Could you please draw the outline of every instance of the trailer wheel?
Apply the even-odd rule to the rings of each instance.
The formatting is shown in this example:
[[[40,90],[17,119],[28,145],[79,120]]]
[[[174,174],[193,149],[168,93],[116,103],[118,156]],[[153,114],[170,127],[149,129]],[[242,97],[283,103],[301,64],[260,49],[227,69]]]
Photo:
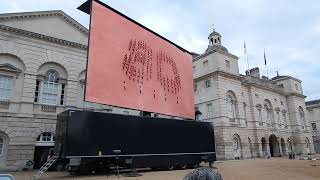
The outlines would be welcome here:
[[[209,162],[209,166],[210,168],[214,168],[214,162]]]
[[[191,165],[193,169],[195,169],[199,167],[199,163],[196,163]]]
[[[169,172],[170,171],[174,170],[174,165],[169,165],[168,168]]]
[[[60,162],[59,161],[56,165],[56,169],[55,167],[56,171],[63,171],[64,169],[64,163]]]
[[[183,169],[187,169],[187,165],[185,164],[180,166],[182,170]]]

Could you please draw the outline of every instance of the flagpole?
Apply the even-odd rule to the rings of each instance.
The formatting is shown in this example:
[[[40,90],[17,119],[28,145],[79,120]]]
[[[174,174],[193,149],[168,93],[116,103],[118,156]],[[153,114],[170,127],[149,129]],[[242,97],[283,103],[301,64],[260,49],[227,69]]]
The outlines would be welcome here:
[[[264,57],[266,69],[267,73],[267,77],[269,78],[268,68],[267,63],[265,51],[265,47],[264,49]]]
[[[247,70],[250,75],[250,70],[248,56],[246,46],[246,44],[244,40],[244,53],[246,57],[247,63]]]

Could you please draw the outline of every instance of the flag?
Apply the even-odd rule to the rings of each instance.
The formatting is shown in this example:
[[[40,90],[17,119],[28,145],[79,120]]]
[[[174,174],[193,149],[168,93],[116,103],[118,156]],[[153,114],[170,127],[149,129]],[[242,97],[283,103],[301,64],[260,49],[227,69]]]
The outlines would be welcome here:
[[[267,61],[265,51],[264,49],[264,61],[265,65],[267,65]]]

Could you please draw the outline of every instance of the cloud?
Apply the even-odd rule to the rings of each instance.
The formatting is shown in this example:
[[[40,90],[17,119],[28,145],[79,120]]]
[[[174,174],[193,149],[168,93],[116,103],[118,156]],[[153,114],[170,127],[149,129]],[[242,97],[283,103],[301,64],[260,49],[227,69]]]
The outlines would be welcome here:
[[[128,0],[104,0],[102,1],[146,26],[179,45],[189,50],[199,53],[203,53],[207,47],[208,43],[207,37],[212,29],[212,24],[215,24],[215,28],[222,36],[222,42],[224,46],[228,48],[229,52],[239,57],[239,62],[240,72],[243,74],[247,67],[246,58],[243,53],[243,42],[246,41],[250,67],[260,67],[263,74],[266,74],[264,65],[263,54],[264,48],[266,51],[269,71],[269,75],[275,75],[277,70],[282,75],[289,75],[297,77],[303,81],[304,91],[308,97],[308,100],[315,99],[320,99],[320,63],[317,62],[318,58],[320,35],[320,19],[318,7],[320,6],[320,2],[316,1],[298,1],[284,0],[280,1],[274,0],[265,1],[259,0],[226,0],[222,1],[212,0],[204,0],[200,1],[192,0],[187,1],[181,0],[172,1],[166,0],[142,0],[138,1]],[[39,10],[61,9],[87,27],[89,19],[87,15],[75,9],[86,0],[67,1],[63,0],[11,0],[2,3],[0,7],[0,12],[32,11]]]

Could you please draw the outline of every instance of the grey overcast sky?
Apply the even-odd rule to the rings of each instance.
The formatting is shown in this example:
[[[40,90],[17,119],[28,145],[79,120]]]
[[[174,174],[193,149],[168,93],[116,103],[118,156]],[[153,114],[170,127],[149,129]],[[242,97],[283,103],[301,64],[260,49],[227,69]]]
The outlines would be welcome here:
[[[199,1],[195,0],[141,0],[137,1],[131,0],[101,0],[104,2],[174,42],[191,51],[203,54],[208,44],[207,38],[212,29],[214,23],[216,31],[222,35],[222,42],[224,46],[228,48],[229,52],[238,56],[239,60],[240,73],[244,73],[247,65],[244,53],[243,45],[245,40],[246,43],[250,67],[260,67],[261,74],[266,74],[266,68],[264,67],[263,52],[265,47],[266,50],[267,62],[269,70],[269,76],[275,76],[277,70],[282,75],[290,75],[302,80],[304,89],[304,94],[308,96],[306,100],[320,99],[320,64],[317,55],[320,51],[320,1],[314,0],[240,0],[203,0]],[[0,13],[31,11],[56,10],[62,10],[88,28],[89,16],[75,9],[86,0],[1,0]]]

